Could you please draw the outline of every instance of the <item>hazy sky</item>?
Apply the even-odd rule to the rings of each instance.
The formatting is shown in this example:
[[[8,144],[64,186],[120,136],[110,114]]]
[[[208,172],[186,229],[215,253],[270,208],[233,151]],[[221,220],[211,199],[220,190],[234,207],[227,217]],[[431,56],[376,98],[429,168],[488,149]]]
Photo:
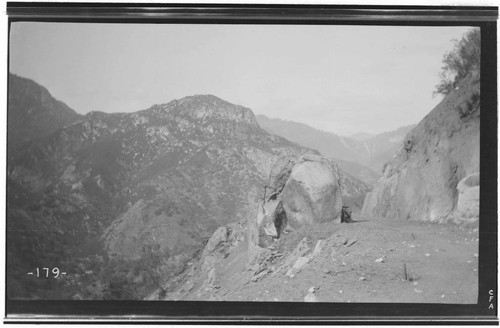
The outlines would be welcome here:
[[[452,39],[459,39],[468,27],[317,26],[289,25],[167,25],[40,23],[17,22],[12,24],[10,32],[10,72],[32,79],[48,88],[52,95],[80,113],[96,110],[108,112],[126,112],[135,111],[193,94],[213,94],[230,102],[251,108],[255,113],[305,123],[317,128],[343,135],[350,135],[357,132],[379,133],[420,121],[442,98],[432,96],[441,66],[442,55],[453,48]]]

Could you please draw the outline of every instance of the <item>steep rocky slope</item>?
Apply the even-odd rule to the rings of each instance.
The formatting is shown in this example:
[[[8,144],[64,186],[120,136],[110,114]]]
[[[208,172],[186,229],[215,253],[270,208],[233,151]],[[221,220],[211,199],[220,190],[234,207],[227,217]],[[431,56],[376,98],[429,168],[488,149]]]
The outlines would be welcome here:
[[[457,222],[468,222],[477,220],[479,212],[479,147],[480,102],[479,74],[476,70],[470,74],[448,95],[412,130],[407,134],[394,159],[385,165],[384,174],[371,193],[366,196],[362,214],[369,216],[438,222],[444,222],[450,220]]]
[[[8,153],[7,220],[8,296],[16,298],[87,298],[129,299],[142,297],[163,280],[170,279],[183,270],[190,259],[199,256],[199,252],[217,227],[254,215],[272,162],[282,156],[297,157],[310,150],[268,133],[259,128],[251,109],[231,104],[212,95],[199,95],[176,100],[138,112],[109,114],[98,112],[91,112],[70,124],[27,142],[19,151]],[[41,266],[57,266],[70,273],[65,279],[41,280],[32,279],[25,273]],[[363,197],[369,187],[346,174],[345,197],[356,201]],[[20,109],[9,106],[9,114]],[[20,95],[10,94],[10,98],[17,99]],[[20,89],[11,88],[11,94]]]

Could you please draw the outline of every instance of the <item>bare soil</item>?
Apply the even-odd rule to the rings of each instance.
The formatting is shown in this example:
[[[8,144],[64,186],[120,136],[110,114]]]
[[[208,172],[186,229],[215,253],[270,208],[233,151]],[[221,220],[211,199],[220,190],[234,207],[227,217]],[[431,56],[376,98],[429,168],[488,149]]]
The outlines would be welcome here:
[[[253,282],[256,272],[245,268],[245,242],[233,248],[223,261],[216,266],[215,288],[204,290],[193,289],[189,294],[184,295],[181,299],[199,299],[233,301],[303,301],[311,287],[315,287],[315,295],[319,302],[372,302],[472,304],[477,302],[478,294],[478,243],[479,239],[478,226],[467,226],[445,225],[406,221],[353,217],[357,222],[337,225],[327,224],[313,226],[290,232],[275,242],[273,252],[286,258],[302,238],[306,237],[312,252],[318,240],[323,240],[321,252],[302,268],[293,278],[286,275],[287,270],[277,271],[282,262],[268,263],[272,271]],[[406,278],[404,272],[406,266]]]

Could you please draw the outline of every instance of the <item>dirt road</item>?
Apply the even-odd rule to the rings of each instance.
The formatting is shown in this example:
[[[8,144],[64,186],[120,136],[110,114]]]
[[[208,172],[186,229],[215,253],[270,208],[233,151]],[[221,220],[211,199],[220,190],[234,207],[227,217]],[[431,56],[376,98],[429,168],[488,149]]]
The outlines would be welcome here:
[[[312,251],[318,240],[323,240],[320,252],[293,277],[289,277],[282,272],[271,272],[258,281],[251,280],[254,273],[244,269],[244,247],[232,251],[224,262],[219,264],[215,283],[218,287],[210,292],[212,300],[248,301],[303,301],[311,287],[315,287],[314,295],[321,302],[363,302],[432,303],[469,304],[477,302],[478,292],[478,241],[479,235],[477,226],[460,227],[453,225],[445,225],[354,217],[359,222],[337,225],[325,224],[293,231],[282,237],[275,245],[276,251],[284,254],[305,236]],[[200,299],[193,293],[186,299]],[[404,272],[406,266],[406,281]]]

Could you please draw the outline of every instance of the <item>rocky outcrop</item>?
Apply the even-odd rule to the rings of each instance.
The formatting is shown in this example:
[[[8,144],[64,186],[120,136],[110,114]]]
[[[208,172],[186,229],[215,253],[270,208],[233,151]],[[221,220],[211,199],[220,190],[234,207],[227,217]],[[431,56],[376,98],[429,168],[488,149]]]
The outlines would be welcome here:
[[[369,216],[440,222],[452,221],[459,222],[478,220],[478,212],[472,209],[477,205],[479,186],[479,134],[480,109],[479,98],[479,74],[475,73],[465,78],[459,86],[447,96],[412,130],[408,133],[394,159],[386,164],[383,175],[376,185],[373,191],[366,196],[362,212],[363,216]]]
[[[216,119],[229,121],[237,123],[242,123],[250,125],[255,128],[259,128],[257,121],[251,109],[241,106],[232,104],[217,97],[212,95],[193,95],[175,101],[176,109],[180,111],[194,119],[204,121]]]

